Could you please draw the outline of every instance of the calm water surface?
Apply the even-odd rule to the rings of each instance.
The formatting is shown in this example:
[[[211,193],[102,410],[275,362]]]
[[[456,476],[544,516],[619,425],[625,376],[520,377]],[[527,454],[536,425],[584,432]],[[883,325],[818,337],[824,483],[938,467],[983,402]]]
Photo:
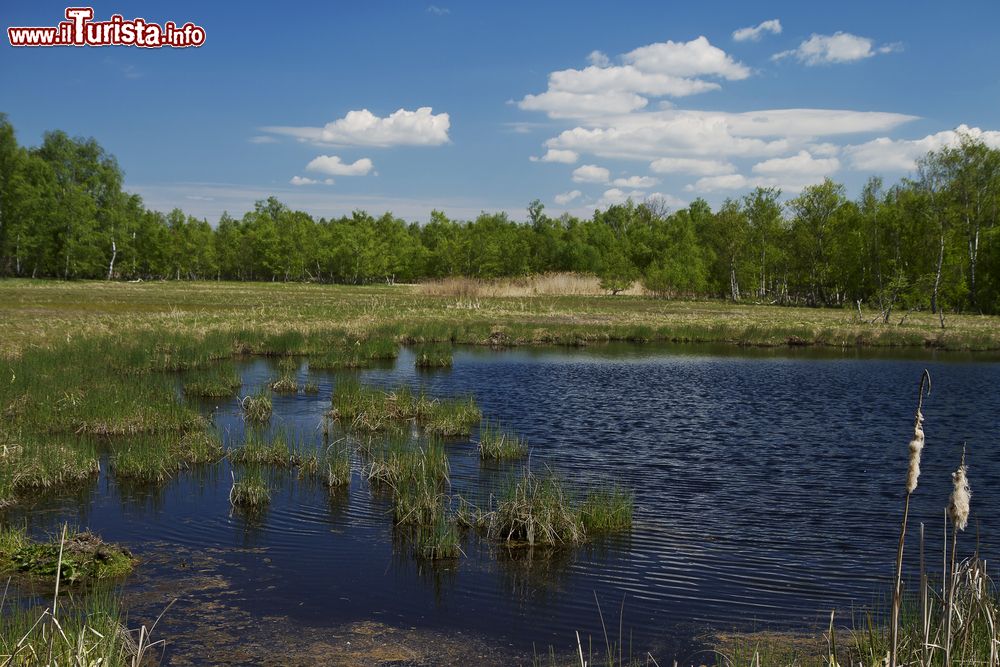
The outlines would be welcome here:
[[[130,546],[145,560],[130,589],[179,591],[174,623],[212,624],[212,619],[184,615],[188,578],[222,577],[212,593],[249,618],[286,617],[299,626],[322,626],[373,619],[386,624],[476,634],[519,649],[571,643],[574,630],[600,634],[595,596],[615,625],[624,595],[624,624],[635,646],[669,655],[706,628],[811,629],[824,624],[832,607],[846,612],[879,599],[891,577],[917,382],[924,366],[933,374],[933,393],[925,401],[927,447],[911,520],[915,530],[924,521],[937,549],[952,470],[968,442],[974,521],[982,552],[989,558],[998,555],[996,470],[1000,469],[1000,364],[990,358],[957,355],[880,357],[869,353],[693,347],[612,346],[580,350],[490,350],[457,348],[453,370],[419,372],[406,349],[394,365],[358,373],[363,382],[385,386],[406,383],[440,396],[473,393],[485,413],[524,434],[530,443],[532,468],[551,467],[580,488],[617,480],[636,490],[633,533],[554,553],[511,551],[470,536],[463,546],[467,557],[444,564],[418,563],[394,534],[389,504],[369,491],[356,470],[349,490],[337,494],[288,474],[273,478],[272,504],[264,516],[253,520],[230,512],[228,464],[185,473],[156,491],[122,488],[104,472],[92,489],[69,496],[42,499],[7,516],[44,533],[68,519]],[[298,375],[319,381],[319,395],[275,395],[273,425],[318,444],[337,374],[309,372],[304,361]],[[448,445],[454,490],[469,496],[502,482],[509,470],[480,464],[473,442],[459,439]],[[236,399],[202,405],[230,442],[240,442],[243,427]],[[269,360],[252,360],[243,365],[245,395],[278,373]]]

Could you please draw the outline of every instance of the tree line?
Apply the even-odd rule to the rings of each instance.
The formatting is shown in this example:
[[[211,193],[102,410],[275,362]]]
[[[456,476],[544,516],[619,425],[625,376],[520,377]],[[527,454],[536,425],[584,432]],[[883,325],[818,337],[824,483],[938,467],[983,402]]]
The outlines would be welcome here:
[[[426,224],[408,223],[388,213],[376,218],[361,209],[340,218],[314,218],[271,197],[237,219],[226,213],[214,225],[175,209],[166,214],[147,209],[139,196],[123,191],[120,165],[93,139],[72,138],[60,130],[46,133],[39,147],[20,147],[11,124],[0,114],[0,275],[83,279],[201,279],[361,283],[423,280],[456,276],[490,279],[553,271],[595,273],[609,292],[618,293],[636,280],[663,296],[706,296],[768,303],[876,307],[887,320],[892,311],[916,309],[994,313],[1000,311],[1000,242],[997,221],[1000,198],[1000,152],[966,135],[957,145],[930,152],[920,160],[914,175],[889,186],[872,176],[854,201],[846,196],[845,187],[828,179],[784,201],[780,189],[759,187],[742,198],[728,199],[715,211],[702,199],[672,212],[660,200],[614,205],[583,219],[566,214],[551,218],[537,199],[528,206],[526,221],[516,222],[503,213],[483,213],[471,221],[454,220],[435,210]]]

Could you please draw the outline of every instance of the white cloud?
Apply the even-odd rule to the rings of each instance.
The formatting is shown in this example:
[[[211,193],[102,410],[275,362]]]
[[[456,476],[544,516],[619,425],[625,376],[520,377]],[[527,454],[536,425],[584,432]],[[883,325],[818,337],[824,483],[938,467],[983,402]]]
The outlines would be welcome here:
[[[550,90],[537,95],[527,95],[517,104],[522,110],[546,112],[551,118],[584,118],[592,116],[623,114],[645,107],[649,102],[646,98],[630,92],[612,91],[596,94],[592,93],[584,94]]]
[[[610,64],[610,60],[606,54],[598,50],[594,50],[588,55],[587,60],[593,65],[599,67],[606,67]]]
[[[358,176],[367,175],[373,168],[373,162],[368,158],[362,158],[352,163],[344,163],[339,156],[332,156],[322,155],[315,158],[306,165],[306,170],[313,171],[335,176]]]
[[[301,141],[326,145],[390,147],[403,145],[432,146],[448,143],[450,123],[449,113],[434,114],[431,107],[421,107],[413,112],[402,108],[383,118],[375,115],[366,109],[350,111],[342,118],[328,123],[322,127],[303,127],[273,126],[261,128],[265,132],[295,137]]]
[[[292,186],[304,186],[322,184],[333,185],[335,181],[331,178],[324,179],[322,181],[296,175],[292,177],[289,182]]]
[[[579,190],[572,190],[567,192],[558,194],[554,196],[555,203],[559,205],[565,205],[573,201],[582,196],[582,192]]]
[[[782,26],[779,19],[765,20],[756,26],[742,28],[735,30],[732,34],[733,40],[738,42],[751,41],[759,41],[766,31],[773,34],[781,34],[782,30]]]
[[[808,66],[854,62],[872,57],[876,55],[900,50],[901,46],[897,43],[875,47],[872,39],[839,31],[831,35],[813,34],[795,49],[781,52],[771,57],[775,61],[789,57],[793,57]]]
[[[610,172],[608,169],[594,165],[584,165],[572,171],[572,181],[582,183],[598,183],[602,184],[610,181]]]
[[[768,176],[825,176],[836,172],[840,167],[840,161],[836,158],[814,158],[808,151],[802,150],[792,157],[774,158],[755,164],[752,168],[753,173]]]
[[[672,42],[656,43],[641,47],[623,55],[623,60],[646,72],[667,74],[680,77],[717,76],[730,80],[741,80],[749,77],[751,70],[743,64],[736,61],[722,50],[710,44],[706,37],[701,36],[688,42]]]
[[[652,202],[659,201],[668,206],[674,208],[683,208],[687,206],[688,202],[677,197],[671,194],[667,194],[658,192],[654,192],[649,194],[646,198],[646,202]]]
[[[684,158],[776,157],[815,142],[815,138],[845,134],[888,131],[915,118],[903,114],[841,110],[803,109],[768,110],[740,113],[669,109],[665,110],[618,115],[604,119],[591,119],[581,125],[565,131],[545,142],[548,148],[573,151],[608,158],[637,159]],[[671,166],[668,160],[662,164],[667,168]]]
[[[533,162],[546,162],[570,164],[574,163],[579,159],[579,155],[575,152],[571,150],[566,150],[550,149],[541,157],[532,156],[528,159]]]
[[[914,140],[894,140],[887,137],[881,137],[865,143],[846,147],[843,152],[849,157],[851,165],[854,169],[872,171],[911,171],[915,169],[917,160],[928,152],[959,145],[962,134],[981,141],[993,148],[1000,149],[1000,131],[985,131],[977,127],[970,127],[963,124],[952,130],[946,130]]]
[[[602,196],[596,203],[596,207],[604,207],[626,203],[629,199],[636,201],[643,199],[646,193],[644,191],[634,190],[626,192],[618,188],[610,188],[604,192]]]
[[[779,187],[783,192],[796,193],[801,192],[805,187],[820,182],[825,178],[840,169],[840,161],[836,158],[816,158],[807,151],[803,150],[789,157],[772,158],[753,165],[751,170],[754,175],[750,177],[740,174],[731,174],[708,176],[699,179],[692,185],[685,186],[687,191],[708,192],[723,190],[738,190],[755,187]]]
[[[702,176],[718,175],[736,172],[735,166],[731,163],[717,160],[693,158],[671,157],[665,157],[654,160],[650,165],[650,169],[656,173],[666,174],[681,173]]]
[[[586,118],[628,113],[647,107],[650,97],[682,97],[720,89],[718,82],[706,80],[706,76],[738,81],[749,76],[751,69],[734,60],[722,50],[710,44],[704,36],[687,42],[668,42],[651,44],[621,55],[622,65],[613,65],[606,54],[595,50],[588,56],[589,66],[579,69],[558,70],[550,73],[546,92],[524,96],[517,104],[522,110],[543,111],[553,118]]]
[[[740,174],[729,174],[725,175],[708,176],[698,179],[696,183],[685,187],[686,191],[711,192],[718,190],[729,190],[740,189],[748,186],[748,179],[744,176]]]
[[[656,185],[660,182],[657,178],[645,176],[632,176],[625,178],[617,178],[612,181],[612,185],[617,187],[638,188],[648,188]]]
[[[439,16],[447,15],[450,14],[450,9],[443,7],[435,5],[430,5],[426,8],[426,12]]]

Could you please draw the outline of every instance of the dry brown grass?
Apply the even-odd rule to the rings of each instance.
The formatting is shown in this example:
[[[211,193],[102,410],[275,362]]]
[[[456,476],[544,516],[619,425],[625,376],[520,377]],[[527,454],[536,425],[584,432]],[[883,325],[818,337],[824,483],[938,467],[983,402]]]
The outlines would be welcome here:
[[[555,272],[516,278],[485,280],[461,277],[454,277],[422,283],[419,287],[421,293],[432,296],[467,298],[500,298],[542,296],[598,296],[610,293],[600,287],[600,281],[597,276],[570,272]],[[648,295],[649,293],[639,282],[635,282],[629,289],[619,293],[630,295]]]

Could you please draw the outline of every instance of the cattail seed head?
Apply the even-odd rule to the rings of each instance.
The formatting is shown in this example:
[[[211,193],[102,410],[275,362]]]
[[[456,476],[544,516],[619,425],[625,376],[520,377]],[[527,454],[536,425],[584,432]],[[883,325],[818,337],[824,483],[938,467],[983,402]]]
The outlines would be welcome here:
[[[964,531],[967,527],[970,509],[971,492],[967,476],[967,467],[964,463],[964,453],[962,463],[952,475],[953,487],[949,507],[949,513],[955,529]]]
[[[914,433],[909,445],[910,456],[907,480],[907,492],[911,493],[917,488],[917,481],[920,474],[920,466],[921,454],[924,444],[924,432],[922,426],[924,418],[919,408],[916,414],[914,429]]]

